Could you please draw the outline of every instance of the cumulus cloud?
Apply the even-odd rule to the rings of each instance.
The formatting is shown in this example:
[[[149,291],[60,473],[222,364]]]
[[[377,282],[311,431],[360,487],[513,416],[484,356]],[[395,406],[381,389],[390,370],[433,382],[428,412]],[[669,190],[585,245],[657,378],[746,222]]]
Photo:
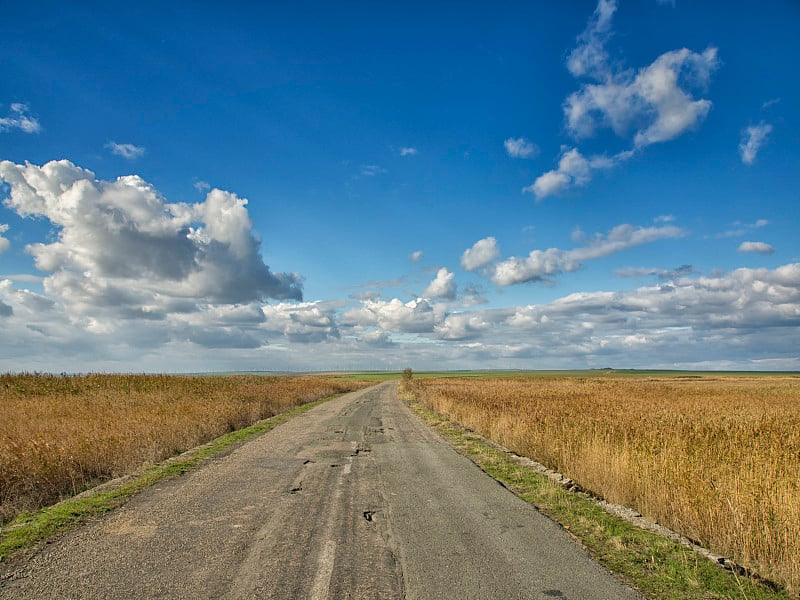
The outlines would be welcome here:
[[[470,248],[465,250],[460,260],[462,267],[468,271],[475,271],[484,267],[500,256],[500,252],[495,238],[491,236],[478,241]]]
[[[557,169],[546,172],[537,178],[532,185],[523,188],[523,192],[533,193],[538,201],[546,197],[558,194],[573,186],[582,186],[588,183],[596,171],[610,169],[634,156],[632,151],[624,151],[610,157],[603,155],[595,155],[588,158],[583,156],[576,148],[568,148],[563,151]]]
[[[0,235],[0,253],[4,252],[10,248],[10,241],[6,238]],[[8,224],[0,224],[0,234],[5,234],[8,230]]]
[[[440,339],[449,340],[459,340],[474,339],[483,331],[487,330],[492,324],[484,316],[479,313],[457,313],[446,316],[442,322],[434,327],[435,335]]]
[[[418,298],[412,301],[364,299],[355,307],[332,303],[284,303],[262,307],[228,305],[182,315],[184,330],[163,320],[150,327],[142,321],[122,322],[116,331],[105,329],[102,322],[92,324],[92,330],[76,326],[66,314],[62,304],[30,292],[14,289],[10,280],[0,280],[0,314],[6,339],[13,339],[13,344],[0,344],[0,358],[8,368],[57,370],[118,369],[176,370],[219,369],[319,369],[376,367],[398,369],[410,363],[431,368],[586,368],[612,366],[646,368],[800,369],[796,340],[800,324],[800,262],[771,269],[741,269],[712,276],[698,276],[693,273],[629,290],[577,292],[542,304],[449,311],[451,304]],[[380,346],[390,346],[391,352],[377,352]],[[229,343],[224,354],[215,349]]]
[[[425,357],[439,365],[482,366],[597,367],[612,364],[641,367],[664,366],[675,368],[749,366],[757,369],[769,364],[795,369],[800,363],[796,350],[796,335],[800,322],[800,264],[790,264],[774,269],[742,269],[712,277],[698,276],[686,266],[675,269],[675,277],[633,290],[580,292],[544,304],[490,309],[467,310],[451,313],[428,301],[367,302],[342,316],[340,323],[406,333],[416,333],[429,343],[416,340],[411,346],[395,341],[395,352],[407,352],[406,357]],[[717,362],[708,363],[708,356],[715,356]]]
[[[504,147],[509,157],[527,159],[536,157],[539,153],[539,150],[538,146],[523,137],[518,138],[509,138],[504,141]]]
[[[0,162],[0,178],[10,186],[10,194],[3,203],[22,217],[34,216],[48,219],[58,233],[55,240],[27,245],[26,252],[33,256],[36,268],[49,274],[42,281],[47,296],[59,302],[72,320],[99,328],[103,322],[112,327],[121,319],[159,321],[171,316],[207,311],[209,305],[261,303],[267,299],[302,299],[302,279],[295,273],[273,273],[260,257],[260,243],[252,229],[245,199],[218,189],[211,190],[202,203],[168,203],[153,186],[137,176],[123,176],[114,181],[98,180],[93,173],[62,159],[39,166],[31,164],[19,165],[6,161]]]
[[[645,287],[630,291],[581,293],[571,294],[544,306],[533,306],[517,309],[512,319],[520,326],[524,320],[533,325],[542,321],[541,316],[547,316],[547,323],[551,324],[566,317],[591,324],[591,329],[611,328],[622,323],[637,323],[637,328],[646,329],[654,335],[661,328],[678,327],[717,330],[732,327],[748,330],[762,326],[800,326],[800,264],[789,264],[773,270],[761,269],[740,269],[718,277],[680,278],[667,287],[661,285]]]
[[[432,280],[423,293],[423,297],[430,298],[435,298],[454,299],[456,295],[457,287],[454,281],[454,273],[449,272],[447,268],[440,268],[437,273],[436,277]]]
[[[753,164],[761,147],[765,144],[768,136],[773,130],[772,124],[762,122],[754,126],[748,126],[742,133],[741,141],[739,145],[739,150],[742,162],[748,166]]]
[[[744,252],[764,254],[773,254],[775,251],[771,245],[763,242],[751,241],[743,241],[738,248],[738,252]]]
[[[439,305],[433,304],[429,299],[419,298],[405,303],[395,298],[389,301],[381,300],[364,300],[360,308],[349,310],[342,314],[341,323],[350,326],[377,326],[386,331],[392,332],[413,333],[432,332],[435,325],[441,318],[445,310]]]
[[[635,72],[628,70],[614,71],[606,64],[607,73],[596,75],[598,83],[586,83],[577,91],[568,96],[564,104],[564,113],[568,130],[576,138],[590,137],[600,128],[610,128],[620,137],[626,138],[633,132],[634,147],[639,149],[655,143],[671,140],[699,124],[707,116],[712,104],[708,99],[693,99],[689,87],[704,88],[709,84],[711,73],[718,67],[717,48],[710,47],[701,53],[696,53],[684,48],[664,53],[649,65]]]
[[[211,188],[210,184],[202,180],[198,180],[193,183],[193,186],[197,191],[202,192],[206,192],[211,189]]]
[[[10,110],[6,117],[0,117],[0,133],[15,129],[17,129],[25,133],[39,133],[41,130],[41,126],[38,120],[30,115],[29,109],[27,105],[20,103],[11,103]]]
[[[424,253],[422,250],[416,250],[409,255],[409,259],[412,263],[416,264],[420,262],[423,257]]]
[[[413,156],[417,154],[418,154],[418,150],[416,148],[412,147],[402,147],[400,150],[400,155],[404,157],[407,156]]]
[[[305,303],[280,303],[276,305],[265,305],[261,309],[265,317],[262,329],[285,337],[292,342],[308,343],[324,341],[341,337],[335,319],[335,308],[320,302],[307,302]]]
[[[673,226],[651,227],[638,227],[628,224],[622,224],[612,229],[607,235],[597,234],[585,240],[585,245],[571,250],[552,248],[545,250],[534,250],[525,258],[511,257],[496,264],[491,278],[496,284],[504,286],[533,281],[540,281],[559,273],[577,271],[585,261],[608,256],[626,249],[658,240],[682,237],[686,233],[682,229]]]
[[[144,155],[146,148],[127,143],[120,144],[110,140],[105,147],[111,151],[111,153],[122,157],[131,160],[138,158]]]
[[[600,0],[584,31],[577,38],[577,45],[567,57],[567,68],[573,76],[590,80],[582,83],[579,89],[568,96],[563,105],[566,128],[573,138],[580,140],[594,136],[600,129],[610,129],[620,138],[633,140],[631,149],[609,156],[601,154],[586,158],[575,148],[562,149],[558,169],[546,172],[523,191],[533,192],[538,199],[560,193],[573,186],[586,185],[596,170],[610,168],[630,158],[637,152],[650,145],[671,140],[696,127],[704,120],[711,108],[711,101],[701,98],[696,100],[692,93],[696,89],[703,90],[708,86],[712,73],[718,67],[717,49],[711,46],[700,54],[684,48],[663,53],[650,64],[637,70],[625,68],[619,63],[610,61],[606,45],[613,34],[611,24],[617,5],[616,0]]]

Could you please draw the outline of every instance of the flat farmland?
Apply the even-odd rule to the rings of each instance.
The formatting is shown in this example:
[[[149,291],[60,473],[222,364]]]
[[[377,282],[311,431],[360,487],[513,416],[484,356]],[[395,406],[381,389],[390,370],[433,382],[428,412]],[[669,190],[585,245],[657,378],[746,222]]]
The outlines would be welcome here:
[[[0,376],[0,526],[23,512],[38,509],[112,478],[126,474],[233,431],[297,406],[335,394],[359,389],[369,384],[361,381],[322,376],[287,376],[271,377],[251,375],[223,376],[108,375],[60,376],[34,374]]]
[[[443,378],[413,379],[407,389],[420,401],[438,413],[574,479],[591,492],[611,502],[626,505],[779,584],[795,594],[800,590],[800,378],[794,376],[706,375],[541,375],[522,377]]]

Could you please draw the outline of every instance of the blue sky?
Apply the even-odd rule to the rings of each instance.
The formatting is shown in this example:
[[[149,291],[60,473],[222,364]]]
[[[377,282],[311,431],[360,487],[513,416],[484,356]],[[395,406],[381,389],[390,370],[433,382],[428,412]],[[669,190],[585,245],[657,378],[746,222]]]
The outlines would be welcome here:
[[[0,370],[165,371],[396,368],[555,368],[614,367],[800,369],[800,210],[800,81],[796,76],[800,6],[795,2],[600,2],[323,3],[195,3],[67,6],[45,3],[5,7],[0,102]]]

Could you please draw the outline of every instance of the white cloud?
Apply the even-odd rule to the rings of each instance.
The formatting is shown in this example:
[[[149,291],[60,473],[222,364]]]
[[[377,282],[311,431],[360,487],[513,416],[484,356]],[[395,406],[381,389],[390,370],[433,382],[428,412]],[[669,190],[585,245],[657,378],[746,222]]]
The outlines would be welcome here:
[[[430,298],[435,298],[454,299],[456,295],[457,287],[454,281],[454,273],[449,272],[447,268],[439,268],[436,277],[430,283],[423,293],[423,297]]]
[[[765,143],[769,134],[773,131],[772,125],[762,121],[762,122],[754,126],[748,126],[742,133],[741,141],[739,145],[739,150],[742,162],[747,165],[751,165],[755,162],[758,152]]]
[[[361,308],[345,313],[339,322],[382,330],[419,334],[412,345],[395,340],[393,356],[406,356],[438,367],[465,368],[483,366],[558,368],[615,366],[687,368],[696,367],[738,368],[761,368],[768,363],[796,369],[800,364],[795,339],[800,322],[800,264],[792,264],[774,269],[741,269],[714,277],[694,277],[686,267],[677,268],[678,276],[638,289],[617,292],[599,291],[574,293],[545,304],[492,309],[467,310],[449,314],[439,306],[419,299],[405,304],[396,299],[389,302],[364,302]],[[641,232],[638,239],[649,239],[653,234]],[[627,238],[622,234],[603,237]],[[708,356],[715,356],[716,362],[708,362]]]
[[[193,183],[193,186],[197,191],[201,192],[205,192],[211,189],[211,188],[210,184],[202,180],[198,180]]]
[[[376,326],[388,332],[417,333],[432,332],[435,324],[441,320],[444,310],[438,305],[434,305],[427,299],[420,298],[404,303],[400,299],[395,298],[389,301],[379,300],[363,300],[360,308],[347,311],[341,316],[341,323],[345,325]]]
[[[266,298],[301,299],[302,279],[295,273],[272,273],[259,254],[260,246],[247,211],[247,200],[221,190],[212,190],[200,204],[168,203],[153,186],[137,176],[126,176],[110,182],[96,179],[93,173],[64,160],[38,166],[0,161],[0,178],[10,186],[10,195],[3,204],[22,216],[46,217],[58,232],[53,241],[30,244],[26,248],[38,269],[48,273],[42,283],[47,296],[59,303],[72,321],[94,329],[116,328],[122,320],[162,321],[171,319],[177,327],[181,314],[206,313],[215,305],[262,303]]]
[[[738,248],[738,252],[744,252],[764,254],[773,254],[775,251],[772,246],[763,242],[743,241]]]
[[[449,315],[444,319],[442,323],[435,326],[434,330],[436,335],[439,339],[450,340],[460,340],[471,339],[478,337],[479,333],[489,328],[492,324],[486,320],[480,313],[458,313]]]
[[[387,173],[388,171],[384,168],[378,165],[361,165],[361,175],[363,176],[372,177],[378,175]]]
[[[523,188],[523,192],[533,193],[538,201],[548,196],[559,194],[572,186],[582,186],[588,183],[593,176],[595,171],[610,169],[632,157],[633,151],[624,151],[610,157],[602,155],[597,155],[585,158],[576,148],[564,149],[558,165],[558,169],[549,171],[538,177],[532,185]]]
[[[358,338],[358,340],[371,346],[384,347],[392,345],[391,337],[385,332],[378,330],[363,332]]]
[[[536,157],[539,153],[539,149],[538,146],[523,137],[518,138],[509,138],[504,141],[504,146],[507,153],[510,157],[527,159]]]
[[[500,256],[500,253],[496,239],[491,236],[478,241],[470,248],[465,250],[460,260],[462,267],[468,271],[475,271],[484,267]]]
[[[307,302],[305,303],[280,303],[276,305],[266,305],[261,308],[266,319],[261,327],[266,330],[286,337],[289,341],[297,343],[305,343],[320,342],[340,337],[339,330],[335,320],[335,308],[320,302]]]
[[[502,286],[534,281],[539,281],[563,272],[572,272],[578,270],[585,261],[605,257],[629,248],[658,240],[682,237],[686,233],[681,229],[673,226],[653,227],[636,227],[626,224],[614,227],[607,235],[597,234],[587,240],[585,245],[571,250],[563,250],[556,248],[550,248],[546,250],[534,250],[525,258],[511,257],[496,264],[492,276],[492,281]]]
[[[458,299],[458,305],[464,308],[466,308],[478,305],[487,304],[488,300],[485,296],[485,292],[482,286],[471,283],[469,283],[464,288]]]
[[[699,124],[707,116],[712,104],[708,99],[695,100],[684,87],[705,87],[718,64],[717,49],[712,47],[699,54],[685,48],[664,53],[648,66],[639,70],[635,75],[629,70],[613,73],[598,83],[587,83],[567,98],[563,107],[568,129],[575,138],[592,137],[598,128],[611,128],[618,136],[627,138],[633,130],[634,147],[640,149],[652,144],[671,140]]]
[[[781,102],[781,98],[774,98],[769,100],[762,103],[761,109],[764,110],[768,109],[768,108]]]
[[[130,160],[138,158],[144,155],[145,151],[144,147],[137,146],[127,143],[121,144],[111,141],[104,146],[114,154]]]
[[[604,78],[608,73],[608,56],[605,45],[611,34],[611,20],[617,8],[616,0],[599,0],[598,4],[584,31],[577,37],[578,45],[570,54],[567,59],[567,68],[574,77],[591,76],[597,78]]]
[[[418,154],[418,150],[416,148],[412,147],[402,147],[400,150],[400,155],[404,157],[407,156],[413,156]]]
[[[762,228],[768,225],[769,221],[765,219],[759,219],[753,223],[744,223],[737,221],[731,224],[732,228],[712,236],[717,239],[724,238],[739,237],[745,235],[753,230]]]
[[[121,321],[111,331],[103,321],[74,323],[58,301],[13,287],[10,280],[0,280],[0,318],[6,343],[0,342],[0,359],[8,369],[68,370],[140,370],[301,369],[414,368],[453,369],[478,368],[586,368],[605,367],[731,369],[800,369],[796,340],[800,324],[800,262],[771,269],[741,269],[709,277],[690,274],[630,290],[578,292],[541,304],[448,312],[445,305],[418,298],[410,302],[363,300],[355,307],[332,303],[282,303],[272,306],[216,306],[159,321]]]
[[[18,129],[25,133],[39,133],[41,130],[41,126],[38,120],[34,117],[30,116],[27,105],[19,103],[12,103],[10,106],[10,111],[6,117],[0,117],[0,133],[14,129]]]
[[[422,250],[416,250],[409,255],[409,259],[412,263],[416,264],[420,262],[423,257],[424,253]]]
[[[697,126],[708,114],[712,103],[706,99],[694,99],[691,89],[705,89],[710,81],[711,73],[718,67],[717,48],[711,47],[699,54],[684,48],[663,53],[650,64],[637,70],[627,69],[609,59],[606,45],[612,34],[611,21],[617,7],[616,0],[600,0],[585,30],[577,39],[578,43],[567,59],[567,68],[574,77],[595,80],[582,84],[578,90],[567,97],[563,106],[567,130],[576,139],[593,137],[599,129],[610,128],[619,137],[632,140],[633,148],[608,157],[603,154],[584,158],[576,148],[563,150],[558,169],[546,172],[524,190],[534,193],[538,199],[563,192],[570,187],[584,185],[590,180],[594,171],[614,166],[651,144],[668,141]]]
[[[0,235],[0,253],[7,251],[10,247],[10,241],[6,238]],[[5,234],[8,230],[8,225],[0,223],[0,234]]]

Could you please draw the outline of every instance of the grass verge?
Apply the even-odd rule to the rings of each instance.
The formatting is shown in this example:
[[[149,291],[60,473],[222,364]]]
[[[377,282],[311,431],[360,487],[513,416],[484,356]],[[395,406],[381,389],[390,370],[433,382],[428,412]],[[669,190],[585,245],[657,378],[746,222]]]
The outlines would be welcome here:
[[[609,514],[587,497],[567,491],[551,480],[516,463],[505,453],[487,444],[481,437],[446,419],[411,399],[409,404],[413,412],[444,437],[461,453],[468,457],[488,474],[517,495],[557,522],[599,562],[649,598],[656,600],[713,599],[733,599],[762,600],[792,598],[789,594],[773,586],[726,571],[681,545],[668,539],[637,527],[621,518]]]
[[[75,526],[89,517],[107,512],[119,506],[136,493],[158,482],[174,478],[190,471],[209,458],[219,453],[230,450],[236,445],[268,431],[297,415],[341,395],[337,394],[322,399],[301,405],[245,428],[225,434],[208,443],[174,458],[146,468],[142,473],[125,480],[120,485],[106,491],[91,491],[76,497],[28,514],[22,514],[0,530],[0,561],[5,561],[22,551]]]

